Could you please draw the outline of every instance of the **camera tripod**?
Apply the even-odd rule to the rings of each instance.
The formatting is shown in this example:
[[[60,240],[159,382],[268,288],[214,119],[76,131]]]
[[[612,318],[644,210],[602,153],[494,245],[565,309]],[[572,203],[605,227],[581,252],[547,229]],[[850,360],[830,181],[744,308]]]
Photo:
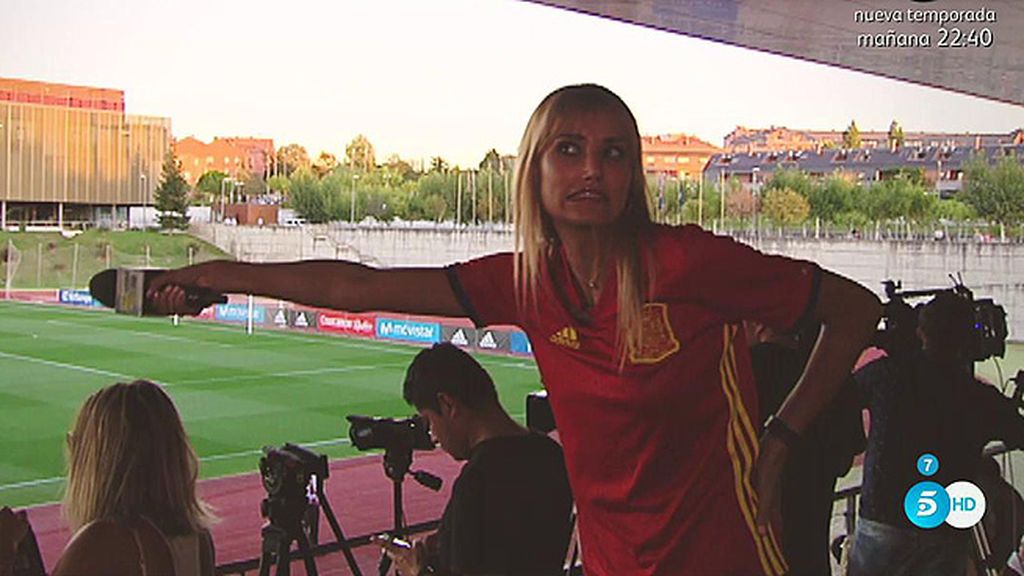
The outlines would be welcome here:
[[[439,490],[443,482],[439,477],[424,471],[410,471],[413,447],[400,445],[390,447],[385,450],[383,464],[385,475],[392,481],[393,491],[393,529],[390,534],[394,537],[399,538],[406,535],[406,527],[403,504],[403,483],[406,475],[410,475],[420,484],[434,491]],[[390,568],[392,562],[388,554],[382,554],[378,569],[379,576],[385,576]]]
[[[315,487],[315,504],[311,504],[307,498],[292,499],[272,497],[265,498],[261,503],[261,514],[269,520],[261,531],[262,542],[259,569],[259,576],[270,576],[271,566],[276,564],[276,576],[290,576],[291,544],[295,542],[303,559],[307,576],[317,576],[318,572],[310,548],[310,533],[316,542],[318,531],[319,509],[323,510],[337,542],[340,546],[353,576],[363,576],[324,492],[324,478],[313,476],[312,481]],[[308,524],[309,534],[303,523]]]

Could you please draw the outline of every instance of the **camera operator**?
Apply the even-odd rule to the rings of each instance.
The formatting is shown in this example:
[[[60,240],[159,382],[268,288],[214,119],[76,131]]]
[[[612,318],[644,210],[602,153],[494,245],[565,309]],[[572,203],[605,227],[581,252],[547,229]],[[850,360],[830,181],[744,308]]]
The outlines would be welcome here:
[[[403,576],[416,576],[423,573],[460,574],[542,575],[559,573],[568,548],[572,500],[561,448],[547,436],[528,431],[513,420],[500,405],[491,376],[468,354],[446,342],[420,352],[409,366],[403,388],[403,397],[428,422],[432,438],[455,459],[467,461],[456,479],[437,532],[405,549],[392,543],[381,543]]]
[[[1024,447],[1024,422],[1013,403],[994,387],[974,379],[969,352],[974,326],[972,301],[951,291],[941,292],[920,309],[916,332],[917,342],[888,350],[890,355],[869,363],[855,374],[871,410],[871,426],[866,454],[859,516],[850,562],[849,576],[953,575],[966,573],[970,532],[944,525],[928,530],[915,527],[904,514],[904,498],[910,488],[924,478],[917,472],[916,462],[923,453],[935,454],[940,466],[930,480],[944,486],[954,481],[975,479],[982,463],[982,448],[991,440],[1001,439],[1011,448]]]

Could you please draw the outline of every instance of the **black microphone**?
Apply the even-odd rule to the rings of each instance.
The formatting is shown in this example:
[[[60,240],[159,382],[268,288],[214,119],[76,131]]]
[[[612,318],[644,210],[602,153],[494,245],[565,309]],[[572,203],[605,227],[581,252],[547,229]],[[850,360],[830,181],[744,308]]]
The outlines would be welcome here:
[[[158,315],[147,300],[145,295],[151,281],[166,271],[162,269],[123,269],[108,269],[98,273],[90,279],[89,290],[92,297],[106,307],[113,308],[118,312],[136,315]],[[204,288],[185,287],[186,302],[190,308],[200,310],[215,304],[223,304],[228,302],[227,296]]]

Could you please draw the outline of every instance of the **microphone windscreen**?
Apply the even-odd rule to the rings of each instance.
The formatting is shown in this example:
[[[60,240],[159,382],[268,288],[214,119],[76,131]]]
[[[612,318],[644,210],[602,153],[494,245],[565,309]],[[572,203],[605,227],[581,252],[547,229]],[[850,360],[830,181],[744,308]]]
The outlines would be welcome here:
[[[89,286],[89,290],[92,297],[104,306],[108,308],[114,308],[116,301],[116,293],[117,269],[107,269],[96,274],[90,279]]]

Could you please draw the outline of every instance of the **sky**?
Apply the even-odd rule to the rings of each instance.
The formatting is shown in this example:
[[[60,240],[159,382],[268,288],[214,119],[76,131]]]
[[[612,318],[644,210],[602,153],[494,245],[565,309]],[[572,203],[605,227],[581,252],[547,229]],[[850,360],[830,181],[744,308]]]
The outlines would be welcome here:
[[[1024,108],[709,42],[515,0],[201,0],[5,0],[0,25],[0,76],[124,89],[127,113],[171,117],[174,137],[252,136],[273,138],[276,146],[299,142],[314,157],[323,149],[343,158],[345,144],[360,133],[370,138],[381,161],[393,153],[415,162],[437,156],[464,167],[477,164],[490,148],[513,155],[530,113],[543,96],[565,83],[598,82],[617,92],[634,111],[643,134],[688,132],[716,145],[737,126],[843,130],[853,118],[862,130],[886,130],[894,118],[908,131],[1007,132],[1024,125]]]

